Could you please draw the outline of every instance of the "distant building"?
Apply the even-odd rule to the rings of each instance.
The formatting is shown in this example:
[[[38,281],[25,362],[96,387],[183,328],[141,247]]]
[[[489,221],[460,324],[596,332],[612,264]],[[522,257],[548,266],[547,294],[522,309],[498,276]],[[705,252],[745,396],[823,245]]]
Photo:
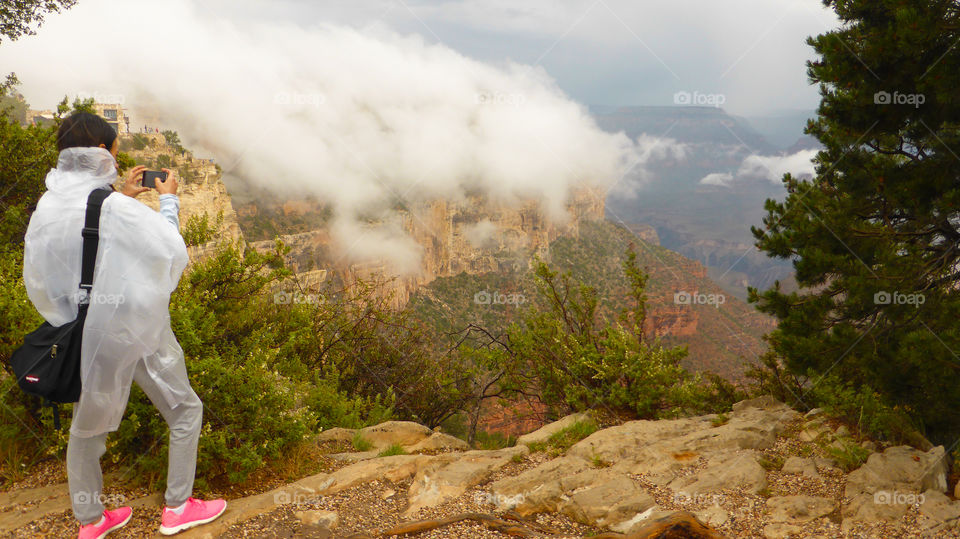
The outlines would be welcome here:
[[[94,108],[97,114],[104,118],[119,134],[129,134],[129,124],[130,120],[122,106],[118,104],[107,104],[95,103]]]
[[[25,121],[27,125],[49,126],[54,125],[55,119],[54,112],[50,110],[36,110],[28,109],[25,114]]]

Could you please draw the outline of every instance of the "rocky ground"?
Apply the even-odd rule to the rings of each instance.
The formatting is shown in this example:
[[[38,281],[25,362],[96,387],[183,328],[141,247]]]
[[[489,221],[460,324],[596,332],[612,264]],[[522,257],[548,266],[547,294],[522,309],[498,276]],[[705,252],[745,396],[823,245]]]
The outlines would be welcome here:
[[[923,451],[906,447],[879,447],[871,441],[857,441],[846,426],[831,422],[815,411],[804,416],[767,397],[739,403],[727,414],[658,421],[632,421],[597,430],[589,413],[570,416],[522,437],[516,446],[497,450],[472,450],[462,441],[410,422],[390,422],[360,430],[332,429],[318,435],[323,471],[288,484],[267,480],[245,491],[217,493],[231,500],[227,513],[215,523],[184,533],[178,537],[378,537],[416,530],[415,537],[506,537],[517,534],[545,537],[651,537],[648,529],[667,518],[685,518],[713,537],[960,537],[960,503],[948,489],[948,462],[942,446]],[[60,464],[0,495],[0,537],[70,537],[76,533]],[[111,537],[155,537],[159,517],[160,495],[120,487],[105,493],[108,499],[135,506],[134,520]],[[365,452],[353,451],[353,443],[361,437],[371,448]]]

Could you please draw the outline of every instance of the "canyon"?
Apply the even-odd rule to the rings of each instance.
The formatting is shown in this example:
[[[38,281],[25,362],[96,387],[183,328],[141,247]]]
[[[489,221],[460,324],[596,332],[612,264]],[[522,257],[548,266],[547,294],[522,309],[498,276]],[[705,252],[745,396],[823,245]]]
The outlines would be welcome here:
[[[742,380],[747,365],[763,352],[762,335],[773,328],[773,322],[738,299],[727,294],[722,305],[697,304],[696,300],[684,302],[683,296],[722,297],[725,291],[711,280],[705,265],[663,248],[653,226],[625,223],[618,225],[606,220],[605,191],[594,187],[583,187],[571,192],[566,208],[570,219],[560,223],[549,220],[532,199],[513,206],[472,195],[461,201],[434,200],[397,207],[403,231],[423,250],[419,272],[399,276],[388,260],[346,260],[342,247],[323,223],[329,209],[312,199],[267,198],[264,194],[245,202],[234,202],[217,164],[165,144],[163,135],[138,135],[148,139],[145,149],[130,149],[130,136],[124,135],[124,145],[135,161],[153,166],[170,158],[181,177],[181,227],[205,215],[215,230],[210,242],[190,248],[192,262],[205,258],[223,241],[243,241],[249,249],[272,250],[275,244],[268,231],[293,231],[277,235],[290,250],[284,258],[297,277],[294,285],[307,294],[330,284],[347,286],[360,280],[383,282],[380,292],[395,309],[426,301],[435,310],[465,313],[478,310],[473,295],[480,291],[454,285],[458,276],[496,276],[519,287],[535,255],[565,270],[604,259],[606,269],[583,270],[579,276],[586,283],[597,287],[602,294],[623,299],[619,261],[627,244],[637,251],[641,262],[649,274],[647,331],[671,345],[688,345],[687,368],[713,372],[733,380]],[[139,198],[156,209],[156,194],[150,191]],[[266,231],[252,226],[258,219],[271,225]],[[467,317],[451,316],[457,323]],[[510,315],[496,322],[510,322]]]

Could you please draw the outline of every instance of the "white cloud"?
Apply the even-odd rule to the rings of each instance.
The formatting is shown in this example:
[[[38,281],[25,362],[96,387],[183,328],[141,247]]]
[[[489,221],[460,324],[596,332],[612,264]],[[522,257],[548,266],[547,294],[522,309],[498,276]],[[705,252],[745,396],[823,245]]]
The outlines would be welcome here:
[[[711,173],[700,180],[699,184],[706,185],[728,187],[733,180],[733,175],[729,173]]]
[[[34,105],[50,105],[65,93],[103,93],[123,96],[128,106],[148,104],[163,127],[177,129],[188,146],[208,149],[224,167],[256,184],[287,196],[310,194],[335,206],[333,233],[359,259],[381,255],[408,269],[416,266],[418,249],[394,222],[375,229],[362,225],[358,215],[386,218],[395,200],[459,199],[466,191],[478,191],[500,201],[537,198],[550,218],[565,219],[565,203],[572,186],[586,182],[604,186],[617,181],[634,158],[634,144],[625,136],[601,132],[585,109],[567,97],[542,68],[513,64],[496,67],[470,59],[442,45],[430,45],[418,36],[403,36],[383,29],[363,31],[327,23],[308,29],[288,22],[220,19],[200,3],[178,0],[162,2],[86,0],[64,14],[49,18],[38,35],[2,45],[0,59],[5,69],[16,71],[24,83],[24,92]],[[640,155],[656,155],[663,150],[641,144]]]
[[[671,138],[653,136],[643,133],[635,141],[634,160],[621,179],[610,190],[610,195],[622,198],[636,198],[645,186],[649,185],[654,179],[648,168],[651,164],[667,161],[679,161],[685,159],[688,154],[688,146]]]
[[[479,222],[464,227],[464,234],[469,244],[474,247],[478,248],[490,246],[491,242],[495,237],[497,230],[497,226],[488,219],[484,219]]]
[[[802,150],[794,154],[781,156],[767,156],[751,155],[744,159],[737,173],[738,176],[750,177],[766,179],[778,185],[785,174],[790,173],[796,176],[805,175],[814,176],[815,170],[812,160],[817,154],[818,150]]]
[[[819,150],[802,150],[793,154],[788,155],[772,156],[751,155],[743,159],[736,173],[720,172],[712,173],[707,175],[698,182],[702,185],[729,187],[737,181],[750,179],[757,180],[764,180],[779,185],[784,175],[789,173],[795,176],[812,176],[816,173],[813,161]]]

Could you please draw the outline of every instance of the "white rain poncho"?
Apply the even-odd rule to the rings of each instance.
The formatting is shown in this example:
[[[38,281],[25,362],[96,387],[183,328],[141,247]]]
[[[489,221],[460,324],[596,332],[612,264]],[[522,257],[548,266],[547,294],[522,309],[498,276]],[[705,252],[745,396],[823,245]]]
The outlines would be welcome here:
[[[99,244],[90,303],[84,329],[81,356],[82,392],[70,431],[73,436],[90,437],[117,429],[126,406],[136,364],[142,358],[149,374],[156,382],[169,406],[175,407],[192,395],[181,349],[170,327],[169,299],[188,261],[185,244],[177,228],[158,213],[135,199],[117,192],[104,199],[100,220]],[[81,266],[82,236],[87,198],[92,189],[109,187],[117,178],[114,157],[103,148],[68,148],[60,153],[57,167],[46,176],[46,190],[31,217],[25,238],[23,274],[28,295],[39,312],[51,325],[58,326],[75,319],[78,311],[78,288]]]

